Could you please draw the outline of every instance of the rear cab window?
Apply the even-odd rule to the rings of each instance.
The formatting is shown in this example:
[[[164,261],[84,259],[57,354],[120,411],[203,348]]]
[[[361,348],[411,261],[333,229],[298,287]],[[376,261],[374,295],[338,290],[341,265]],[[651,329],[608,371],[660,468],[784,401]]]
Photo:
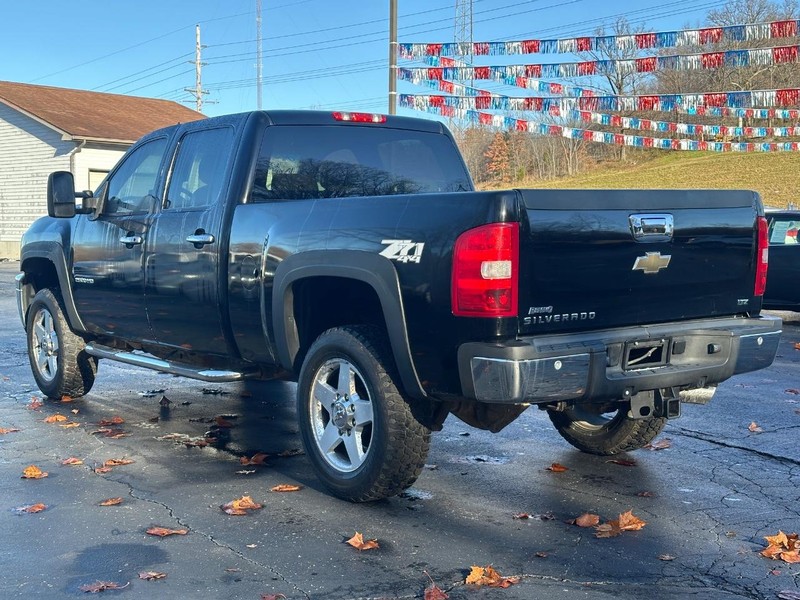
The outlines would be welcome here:
[[[779,216],[769,217],[769,241],[770,245],[798,244],[798,229],[800,226],[800,219]]]
[[[348,125],[276,125],[267,128],[260,150],[251,195],[251,202],[282,200],[317,199],[345,197],[468,191],[472,189],[469,176],[451,139],[441,134],[409,130]]]

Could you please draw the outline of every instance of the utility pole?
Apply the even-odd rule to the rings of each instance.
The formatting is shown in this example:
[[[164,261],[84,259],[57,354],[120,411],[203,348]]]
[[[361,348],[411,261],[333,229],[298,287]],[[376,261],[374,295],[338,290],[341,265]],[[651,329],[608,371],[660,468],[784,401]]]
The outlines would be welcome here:
[[[262,0],[256,0],[257,53],[257,109],[262,110],[263,67],[262,50]]]
[[[203,95],[208,94],[208,91],[203,90],[201,80],[202,70],[202,66],[208,63],[201,62],[201,53],[202,47],[200,39],[200,26],[196,24],[196,38],[195,61],[188,61],[196,66],[196,81],[195,88],[185,88],[185,91],[193,94],[197,112],[202,112],[203,100]]]
[[[398,52],[397,29],[397,4],[398,0],[390,0],[389,31],[390,40],[389,47],[389,107],[388,111],[390,115],[396,115],[397,93],[396,89],[397,81],[397,56]]]

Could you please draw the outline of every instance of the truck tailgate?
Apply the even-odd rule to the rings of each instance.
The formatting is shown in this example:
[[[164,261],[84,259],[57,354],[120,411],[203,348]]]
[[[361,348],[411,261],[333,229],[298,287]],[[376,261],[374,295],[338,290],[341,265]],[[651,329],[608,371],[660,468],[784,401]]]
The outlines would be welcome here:
[[[520,190],[523,210],[528,216],[520,231],[520,334],[531,334],[607,328],[759,311],[762,299],[754,297],[756,245],[755,223],[760,200],[755,192],[734,190]]]

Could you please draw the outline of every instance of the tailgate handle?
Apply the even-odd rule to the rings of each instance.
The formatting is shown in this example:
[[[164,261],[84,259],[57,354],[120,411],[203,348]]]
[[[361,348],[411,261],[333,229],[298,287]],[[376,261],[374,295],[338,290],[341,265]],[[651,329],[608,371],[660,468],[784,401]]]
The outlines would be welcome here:
[[[635,240],[641,242],[655,242],[670,241],[673,236],[674,226],[672,214],[634,214],[629,216],[629,220],[631,231]]]

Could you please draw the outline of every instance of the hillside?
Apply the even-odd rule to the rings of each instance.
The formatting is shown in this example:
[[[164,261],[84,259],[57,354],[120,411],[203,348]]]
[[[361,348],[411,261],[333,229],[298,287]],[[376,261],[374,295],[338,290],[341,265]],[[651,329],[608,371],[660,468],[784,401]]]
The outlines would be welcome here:
[[[790,201],[800,207],[800,154],[788,152],[784,153],[743,154],[691,153],[670,152],[644,162],[619,165],[604,165],[581,175],[548,181],[531,180],[513,187],[552,188],[660,188],[685,189],[689,188],[736,189],[753,189],[760,193],[767,206],[786,207]],[[480,187],[510,187],[506,184]]]

